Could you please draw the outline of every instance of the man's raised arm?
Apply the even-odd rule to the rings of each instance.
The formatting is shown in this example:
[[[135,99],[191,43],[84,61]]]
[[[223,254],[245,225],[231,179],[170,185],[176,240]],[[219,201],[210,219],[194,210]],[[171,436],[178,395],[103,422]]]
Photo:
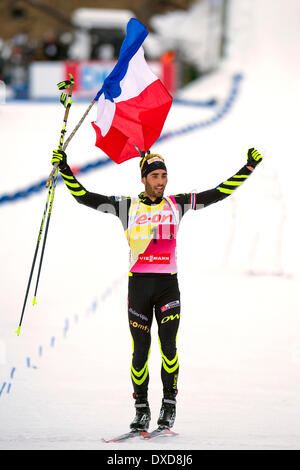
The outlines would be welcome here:
[[[247,151],[247,163],[235,174],[220,184],[215,188],[197,193],[191,193],[175,196],[176,201],[180,204],[183,210],[183,215],[187,210],[192,209],[197,210],[224,199],[235,192],[238,187],[248,179],[254,169],[262,160],[261,154],[256,149],[252,148]]]

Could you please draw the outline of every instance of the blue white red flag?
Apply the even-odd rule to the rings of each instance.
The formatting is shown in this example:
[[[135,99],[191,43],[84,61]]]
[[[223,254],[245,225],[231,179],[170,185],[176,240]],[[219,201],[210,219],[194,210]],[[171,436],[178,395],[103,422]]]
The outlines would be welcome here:
[[[160,135],[165,121],[172,104],[172,97],[162,83],[151,70],[145,59],[142,45],[148,33],[144,25],[137,20],[133,18],[127,23],[127,33],[121,48],[118,61],[113,70],[105,80],[102,87],[96,96],[94,100],[98,101],[97,118],[92,124],[96,132],[96,145],[114,161],[119,164],[140,154],[136,147],[142,151],[148,151]]]

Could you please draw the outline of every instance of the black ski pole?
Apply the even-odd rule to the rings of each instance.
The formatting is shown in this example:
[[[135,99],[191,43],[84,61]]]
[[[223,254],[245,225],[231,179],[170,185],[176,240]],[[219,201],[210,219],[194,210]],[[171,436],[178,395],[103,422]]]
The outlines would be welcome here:
[[[23,305],[22,310],[21,316],[18,328],[15,332],[18,336],[20,333],[20,331],[24,314],[28,296],[30,286],[34,269],[37,256],[40,243],[42,235],[44,224],[46,217],[48,207],[50,198],[52,191],[52,181],[48,191],[46,203],[41,223],[35,250],[32,264],[28,282]]]
[[[58,169],[56,165],[50,181],[52,182],[52,193],[48,213],[43,242],[40,260],[37,277],[33,300],[33,305],[37,304],[36,300],[37,292],[44,255],[45,248],[52,211],[57,178],[58,174]],[[65,89],[62,87],[68,88],[68,100],[66,93],[62,93],[61,98],[61,102],[65,107],[66,109],[64,117],[64,123],[61,132],[59,144],[59,149],[63,148],[64,139],[66,131],[66,127],[70,108],[73,101],[71,99],[73,89],[74,81],[71,74],[71,81],[62,82],[58,84],[59,89]]]
[[[32,264],[26,291],[19,324],[15,333],[19,336],[27,301],[29,291],[36,261],[45,222],[47,213],[48,213],[46,227],[43,244],[38,274],[37,282],[33,304],[35,304],[36,295],[44,253],[44,252],[51,215],[57,178],[58,169],[54,168],[52,176],[48,178],[47,183],[47,188],[49,186],[46,203],[40,227],[37,241]],[[70,73],[70,80],[66,80],[58,84],[58,89],[64,89],[69,88],[68,95],[68,100],[66,94],[62,92],[61,101],[64,105],[66,109],[64,117],[64,124],[61,131],[59,144],[59,148],[62,148],[66,129],[66,125],[70,108],[73,101],[71,99],[74,83],[74,79]],[[48,205],[50,200],[50,206]]]
[[[73,76],[69,73],[71,80],[67,80],[63,82],[61,82],[57,85],[59,89],[64,89],[68,88],[68,100],[66,93],[62,93],[61,96],[60,100],[63,105],[64,105],[66,109],[64,117],[64,124],[61,130],[61,132],[59,144],[59,149],[64,150],[64,147],[65,148],[63,144],[66,131],[66,126],[68,118],[70,108],[73,101],[71,98],[73,89],[74,81]],[[49,185],[51,181],[58,166],[58,164],[54,164],[51,172],[48,178],[46,183],[46,187],[49,187]]]
[[[36,283],[33,300],[33,305],[37,304],[36,299],[37,291],[40,277],[41,269],[43,261],[45,248],[47,237],[50,221],[50,220],[54,198],[56,183],[58,170],[56,170],[53,177],[51,186],[52,190],[50,202],[45,229],[43,242],[42,247],[40,260],[37,277]]]
[[[67,139],[62,148],[64,150],[66,149],[69,143],[76,133],[82,124],[89,112],[96,102],[94,99],[89,105],[81,118]],[[46,187],[48,187],[50,183],[52,177],[53,177],[55,169],[57,166],[57,164],[55,164],[48,178],[46,183]]]

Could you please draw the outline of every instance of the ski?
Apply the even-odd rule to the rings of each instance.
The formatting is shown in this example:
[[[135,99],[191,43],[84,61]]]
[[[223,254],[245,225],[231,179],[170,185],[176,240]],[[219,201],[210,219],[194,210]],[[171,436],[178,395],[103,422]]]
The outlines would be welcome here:
[[[178,433],[176,433],[168,428],[159,426],[158,428],[153,431],[149,433],[145,433],[145,435],[142,435],[142,438],[146,440],[155,439],[153,438],[162,437],[174,437],[178,435]]]
[[[109,439],[107,440],[102,438],[102,442],[109,443],[115,443],[127,440],[138,436],[143,437],[149,433],[145,432],[147,431],[133,430],[126,433],[111,439]]]

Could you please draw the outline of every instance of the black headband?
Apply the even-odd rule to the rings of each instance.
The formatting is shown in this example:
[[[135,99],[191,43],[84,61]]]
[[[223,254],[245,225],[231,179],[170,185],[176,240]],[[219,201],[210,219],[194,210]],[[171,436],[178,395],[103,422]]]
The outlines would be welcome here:
[[[140,163],[141,171],[141,175],[142,177],[146,177],[150,172],[160,169],[167,171],[167,169],[165,163],[163,159],[160,155],[156,154],[151,154],[147,155],[147,159],[145,156],[141,161]]]

